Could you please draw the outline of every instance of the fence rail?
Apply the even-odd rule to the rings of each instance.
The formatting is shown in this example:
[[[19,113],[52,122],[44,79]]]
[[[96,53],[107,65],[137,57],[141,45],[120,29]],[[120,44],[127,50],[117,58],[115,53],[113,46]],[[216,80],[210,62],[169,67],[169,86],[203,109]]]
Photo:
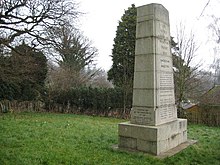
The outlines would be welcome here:
[[[210,107],[199,107],[199,108],[193,111],[187,110],[186,113],[186,117],[188,121],[189,122],[197,124],[203,124],[211,126],[220,126],[220,107],[218,108],[214,107],[216,108]]]
[[[0,101],[0,113],[3,112],[1,113],[12,112],[10,113],[22,112],[26,111],[31,112],[44,112],[63,113],[83,114],[85,114],[95,116],[103,116],[120,118],[129,119],[130,117],[130,109],[128,108],[127,107],[124,111],[124,108],[113,108],[109,107],[108,109],[101,109],[103,110],[95,109],[87,108],[87,109],[80,107],[72,106],[68,104],[64,104],[52,103],[48,106],[49,105],[45,106],[46,105],[42,102],[38,101],[14,101],[2,100],[4,101]]]
[[[43,109],[44,107],[44,103],[39,101],[21,101],[23,102],[14,100],[12,101],[7,100],[4,100],[0,101],[0,112],[15,112],[30,111],[37,112],[45,110]]]
[[[130,110],[128,107],[125,111],[123,108],[106,109],[100,110],[88,108],[89,109],[84,109],[80,107],[72,106],[68,105],[56,104],[54,103],[49,106],[49,108],[45,109],[45,105],[43,102],[37,101],[15,101],[4,100],[0,101],[0,112],[12,112],[10,113],[26,111],[37,112],[44,112],[65,113],[83,114],[92,115],[105,116],[114,117],[128,119],[130,118]],[[184,116],[187,119],[189,123],[202,124],[208,125],[211,126],[220,126],[220,107],[200,107],[195,109],[191,110],[190,109],[185,111],[186,112]]]

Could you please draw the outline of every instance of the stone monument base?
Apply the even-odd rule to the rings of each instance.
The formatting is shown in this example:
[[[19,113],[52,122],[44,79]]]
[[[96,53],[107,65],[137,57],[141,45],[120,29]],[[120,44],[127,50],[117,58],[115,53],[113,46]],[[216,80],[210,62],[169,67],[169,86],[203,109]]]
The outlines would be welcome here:
[[[149,153],[151,154],[158,155],[163,153],[187,141],[187,119],[178,119],[176,120],[171,122],[156,126],[147,126],[143,125],[131,124],[130,122],[120,123],[118,132],[119,136],[119,146],[118,144],[119,149],[136,150]]]

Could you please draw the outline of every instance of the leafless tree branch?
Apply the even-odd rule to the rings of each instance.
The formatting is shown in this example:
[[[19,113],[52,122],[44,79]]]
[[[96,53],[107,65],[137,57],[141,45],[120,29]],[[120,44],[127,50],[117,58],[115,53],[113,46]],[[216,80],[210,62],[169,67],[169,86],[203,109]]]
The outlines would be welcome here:
[[[16,38],[23,36],[29,36],[33,41],[31,42],[37,42],[36,44],[45,44],[53,41],[49,39],[44,35],[44,30],[53,26],[57,25],[62,24],[68,19],[75,20],[81,12],[77,12],[77,3],[73,1],[69,0],[28,0],[1,0],[0,7],[0,33],[3,34],[0,38],[0,43],[12,49],[12,45]]]
[[[176,39],[178,49],[173,51],[175,52],[176,58],[175,64],[178,69],[178,71],[174,74],[175,80],[175,85],[177,101],[177,104],[180,104],[181,101],[185,99],[192,94],[189,94],[193,91],[192,88],[197,88],[200,81],[199,77],[200,75],[200,67],[203,65],[199,62],[198,61],[196,64],[194,60],[196,56],[197,51],[199,47],[196,43],[195,38],[195,36],[193,32],[188,33],[187,35],[185,27],[183,24],[179,24],[181,25],[177,28],[177,34]],[[192,67],[193,63],[195,63],[195,64]]]
[[[201,17],[203,14],[208,5],[209,5],[210,1],[211,0],[208,0],[208,1],[204,7],[199,17]]]

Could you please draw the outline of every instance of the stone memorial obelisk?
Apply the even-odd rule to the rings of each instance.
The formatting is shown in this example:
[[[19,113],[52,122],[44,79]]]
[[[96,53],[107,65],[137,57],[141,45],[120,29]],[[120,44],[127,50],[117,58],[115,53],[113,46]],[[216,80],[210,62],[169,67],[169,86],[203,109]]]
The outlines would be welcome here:
[[[187,141],[187,119],[177,119],[177,110],[175,106],[174,87],[172,59],[170,43],[170,35],[169,14],[166,8],[165,8],[160,4],[151,4],[143,6],[137,8],[136,44],[135,53],[134,83],[133,88],[133,101],[131,115],[131,121],[129,122],[119,124],[119,148],[126,149],[137,150],[158,155],[175,147],[182,143]]]

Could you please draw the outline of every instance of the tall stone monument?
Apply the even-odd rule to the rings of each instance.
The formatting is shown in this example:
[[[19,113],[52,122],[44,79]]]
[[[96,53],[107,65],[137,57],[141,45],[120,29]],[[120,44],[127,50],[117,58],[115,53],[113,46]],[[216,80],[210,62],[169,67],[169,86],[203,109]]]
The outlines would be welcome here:
[[[158,155],[171,149],[186,141],[187,141],[187,119],[177,119],[177,111],[175,106],[174,87],[172,60],[170,41],[169,13],[161,4],[150,4],[143,6],[137,8],[136,44],[135,53],[135,65],[133,93],[133,102],[131,114],[131,121],[129,122],[119,124],[119,148],[137,150],[146,152]]]

